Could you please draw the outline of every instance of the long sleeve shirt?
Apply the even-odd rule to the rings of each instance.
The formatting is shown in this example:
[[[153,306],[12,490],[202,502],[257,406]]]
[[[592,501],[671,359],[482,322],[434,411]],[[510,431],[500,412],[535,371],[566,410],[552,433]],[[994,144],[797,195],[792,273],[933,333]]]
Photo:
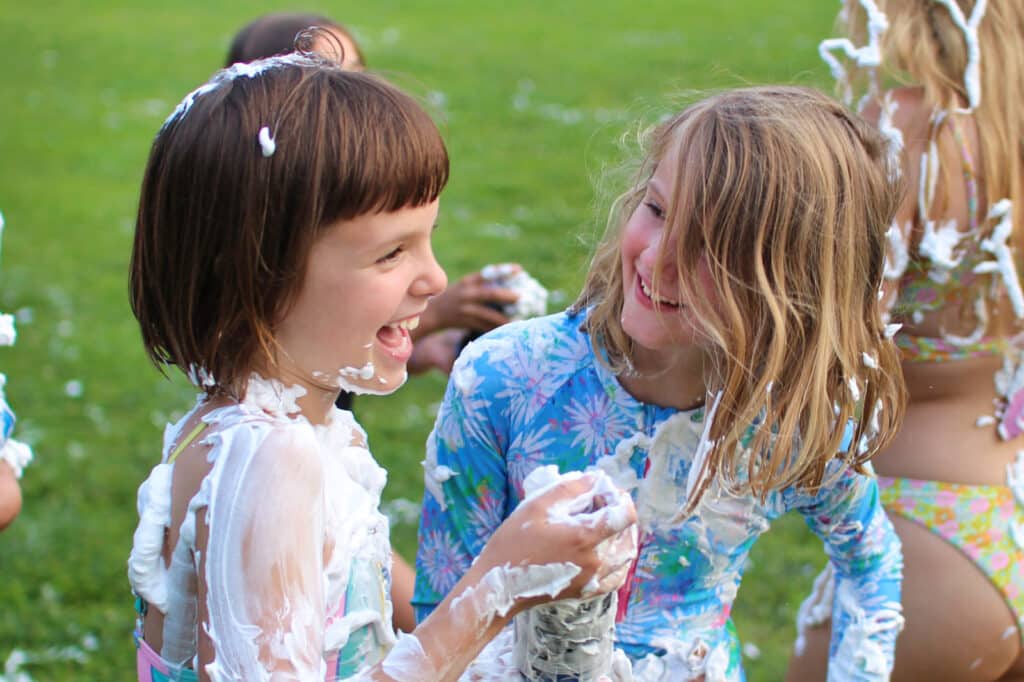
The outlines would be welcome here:
[[[424,619],[459,579],[499,525],[523,497],[523,480],[537,465],[556,464],[562,472],[615,464],[636,482],[632,490],[641,520],[641,544],[635,572],[625,595],[625,617],[616,625],[616,643],[634,662],[635,671],[659,666],[659,658],[698,662],[707,679],[743,680],[739,642],[729,616],[750,548],[776,517],[795,509],[823,541],[840,581],[834,616],[833,657],[846,657],[841,666],[855,679],[886,679],[891,666],[898,627],[887,626],[892,617],[898,619],[902,562],[899,542],[879,502],[876,480],[843,467],[837,458],[829,465],[828,484],[813,494],[794,488],[771,492],[763,503],[754,496],[735,495],[713,483],[692,516],[678,519],[707,416],[703,407],[683,412],[635,400],[598,358],[581,326],[586,312],[564,313],[504,326],[470,345],[456,364],[427,447],[425,497],[421,521],[414,606]],[[685,679],[678,668],[666,679]]]

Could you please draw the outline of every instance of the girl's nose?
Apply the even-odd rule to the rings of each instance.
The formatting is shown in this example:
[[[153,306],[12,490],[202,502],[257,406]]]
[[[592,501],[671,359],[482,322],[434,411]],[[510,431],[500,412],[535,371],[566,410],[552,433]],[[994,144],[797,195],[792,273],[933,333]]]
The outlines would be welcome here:
[[[431,250],[424,271],[414,284],[413,293],[422,296],[433,296],[443,292],[447,285],[447,277],[445,272],[436,259]]]

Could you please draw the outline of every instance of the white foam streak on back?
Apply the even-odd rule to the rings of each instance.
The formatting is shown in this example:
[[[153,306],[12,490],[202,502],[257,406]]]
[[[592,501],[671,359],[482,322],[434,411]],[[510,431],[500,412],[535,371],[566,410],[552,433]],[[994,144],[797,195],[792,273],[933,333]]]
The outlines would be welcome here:
[[[167,612],[167,572],[161,556],[164,540],[164,530],[171,523],[171,501],[170,496],[172,469],[170,465],[160,464],[152,470],[150,475],[139,488],[137,505],[140,521],[133,535],[132,551],[128,563],[128,576],[135,592],[149,603],[162,612]]]
[[[998,221],[990,236],[981,242],[981,249],[995,257],[995,262],[990,261],[980,264],[974,268],[974,273],[984,273],[999,272],[1017,318],[1024,318],[1024,292],[1021,288],[1020,282],[1009,242],[1013,229],[1012,202],[1008,199],[1003,199],[990,209],[988,219]]]
[[[873,0],[859,0],[868,17],[868,44],[860,47],[854,45],[850,40],[843,38],[825,39],[819,45],[819,54],[829,67],[832,75],[842,87],[844,103],[852,105],[852,91],[846,69],[832,52],[840,51],[860,68],[869,68],[870,88],[868,96],[877,95],[877,69],[881,64],[881,54],[880,39],[882,34],[888,27],[888,19]],[[850,9],[844,5],[844,12]]]
[[[904,231],[894,222],[886,232],[888,247],[886,253],[884,277],[890,280],[898,280],[903,276],[909,263],[909,253]]]
[[[968,58],[963,79],[965,89],[967,93],[969,106],[965,111],[969,112],[979,106],[981,101],[980,64],[980,51],[978,31],[978,27],[986,11],[987,0],[977,0],[972,10],[970,18],[966,19],[958,4],[952,0],[933,0],[938,4],[944,6],[949,12],[954,23],[963,32]]]

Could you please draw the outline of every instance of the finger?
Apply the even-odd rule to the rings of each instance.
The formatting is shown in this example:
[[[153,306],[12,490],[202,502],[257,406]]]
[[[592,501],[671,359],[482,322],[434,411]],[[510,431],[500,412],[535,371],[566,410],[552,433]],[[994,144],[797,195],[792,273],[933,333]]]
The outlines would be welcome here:
[[[479,270],[468,274],[459,279],[457,285],[468,286],[485,286],[488,281]]]
[[[515,290],[502,287],[482,287],[477,294],[477,300],[485,303],[490,302],[502,304],[507,304],[514,303],[519,300],[519,295]]]
[[[627,495],[612,503],[588,512],[576,515],[573,519],[576,523],[593,531],[597,538],[605,540],[636,526],[636,519],[635,508]]]
[[[567,500],[571,500],[587,493],[593,489],[595,477],[590,473],[571,471],[564,474],[558,474],[556,469],[556,479],[545,482],[537,487],[531,496],[546,508]]]
[[[510,321],[508,317],[501,312],[480,304],[467,304],[462,307],[463,315],[469,323],[468,326],[476,331],[485,332],[497,327],[504,325]]]
[[[601,592],[608,592],[619,589],[627,580],[632,561],[616,567],[597,579],[597,589]]]
[[[503,263],[488,265],[481,269],[480,273],[486,279],[493,280],[511,276],[517,274],[522,271],[522,266],[517,263]]]

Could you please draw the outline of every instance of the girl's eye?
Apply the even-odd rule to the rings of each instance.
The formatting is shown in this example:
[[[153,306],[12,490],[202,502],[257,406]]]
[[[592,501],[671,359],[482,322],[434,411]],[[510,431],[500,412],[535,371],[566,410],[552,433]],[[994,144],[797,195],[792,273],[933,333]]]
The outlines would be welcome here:
[[[662,220],[665,216],[664,210],[655,202],[651,200],[646,200],[644,204],[654,217]]]
[[[376,261],[379,264],[384,264],[395,260],[402,253],[404,249],[402,246],[398,246],[387,254]]]

